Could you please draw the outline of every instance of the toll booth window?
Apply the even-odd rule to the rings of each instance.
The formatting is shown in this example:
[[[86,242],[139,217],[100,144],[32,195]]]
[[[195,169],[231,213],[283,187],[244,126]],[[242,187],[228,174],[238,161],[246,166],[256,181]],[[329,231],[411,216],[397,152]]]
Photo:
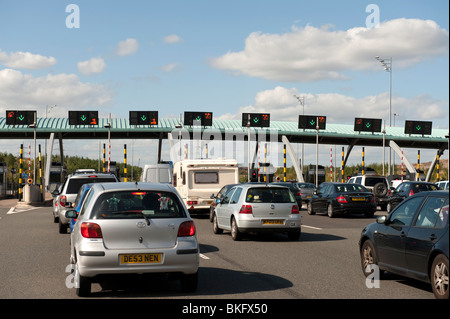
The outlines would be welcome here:
[[[204,184],[219,183],[219,179],[218,172],[195,172],[194,175],[194,179],[196,184]]]

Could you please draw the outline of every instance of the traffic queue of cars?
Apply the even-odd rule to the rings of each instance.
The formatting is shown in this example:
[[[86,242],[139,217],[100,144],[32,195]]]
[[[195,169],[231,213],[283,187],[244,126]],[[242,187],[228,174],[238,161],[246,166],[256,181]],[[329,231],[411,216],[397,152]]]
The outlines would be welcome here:
[[[436,298],[448,298],[448,191],[438,191],[435,184],[422,182],[404,182],[389,194],[388,200],[377,200],[377,195],[385,196],[384,186],[376,182],[371,189],[355,182],[346,183],[324,182],[316,190],[313,184],[300,183],[291,185],[287,183],[250,183],[225,185],[218,193],[211,196],[214,200],[209,211],[213,233],[218,234],[229,231],[233,240],[240,240],[245,233],[273,232],[286,233],[289,240],[298,240],[301,235],[301,203],[306,202],[308,214],[323,213],[332,218],[339,214],[360,213],[372,218],[379,204],[383,208],[386,202],[390,211],[387,216],[378,217],[376,221],[363,229],[359,245],[364,276],[371,276],[376,269],[381,274],[387,271],[420,280],[430,282]],[[69,224],[71,232],[70,261],[72,266],[77,296],[90,296],[92,282],[98,282],[106,275],[167,273],[180,279],[182,291],[193,292],[197,289],[199,261],[199,247],[195,225],[184,202],[175,188],[170,184],[138,183],[118,183],[114,175],[84,172],[71,175],[54,195],[54,220],[59,223],[59,232],[65,233]]]

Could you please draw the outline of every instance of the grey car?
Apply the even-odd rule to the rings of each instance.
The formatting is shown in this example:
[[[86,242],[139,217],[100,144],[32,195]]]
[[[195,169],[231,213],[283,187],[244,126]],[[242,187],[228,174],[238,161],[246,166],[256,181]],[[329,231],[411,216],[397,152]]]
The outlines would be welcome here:
[[[315,192],[316,188],[315,184],[309,183],[300,182],[296,185],[299,187],[302,200],[302,202],[304,202],[306,203],[310,201],[312,196],[314,195],[314,190]]]
[[[53,218],[55,223],[58,223],[58,227],[59,233],[66,234],[69,227],[70,219],[65,217],[65,213],[70,207],[69,203],[73,203],[77,196],[79,190],[83,184],[94,183],[115,182],[119,182],[115,175],[106,173],[98,173],[87,171],[89,172],[80,172],[69,175],[60,187],[52,193],[53,197]]]
[[[181,286],[184,291],[191,292],[196,290],[199,264],[199,249],[195,225],[179,195],[172,185],[166,184],[134,183],[99,183],[92,186],[83,203],[78,216],[75,210],[66,211],[67,218],[77,218],[71,237],[71,251],[70,260],[73,267],[73,277],[77,295],[88,296],[91,292],[91,283],[100,281],[103,276],[117,275],[159,273],[172,274],[181,278]]]
[[[298,206],[294,196],[287,187],[268,185],[269,186],[254,184],[242,184],[232,188],[220,199],[214,211],[213,222],[213,233],[219,234],[226,230],[231,231],[232,240],[241,240],[242,233],[251,232],[278,232],[287,233],[290,240],[299,240],[301,233],[301,219]]]

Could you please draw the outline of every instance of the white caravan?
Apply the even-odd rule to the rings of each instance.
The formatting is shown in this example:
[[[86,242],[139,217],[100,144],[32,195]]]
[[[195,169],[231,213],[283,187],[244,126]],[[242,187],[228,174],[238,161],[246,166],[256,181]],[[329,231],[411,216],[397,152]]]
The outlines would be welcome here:
[[[212,202],[211,195],[216,194],[224,185],[231,184],[235,184],[239,183],[238,165],[236,160],[216,159],[197,159],[195,160],[185,160],[174,163],[173,172],[173,185],[179,193],[184,202],[189,210],[209,209]]]

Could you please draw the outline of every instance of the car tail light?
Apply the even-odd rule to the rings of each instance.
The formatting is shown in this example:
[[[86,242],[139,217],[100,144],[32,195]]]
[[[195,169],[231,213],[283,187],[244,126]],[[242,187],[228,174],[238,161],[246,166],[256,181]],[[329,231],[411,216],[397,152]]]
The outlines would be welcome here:
[[[250,214],[254,213],[252,211],[252,206],[250,205],[242,205],[242,206],[239,212],[241,214]]]
[[[86,238],[102,238],[102,233],[101,229],[99,225],[95,223],[83,222],[80,228],[82,236]]]
[[[62,195],[60,198],[60,205],[63,206],[65,205],[67,199],[65,195]]]
[[[341,195],[342,196],[339,196],[335,199],[340,203],[347,203],[347,201],[345,197]]]
[[[298,190],[296,194],[297,197],[301,196],[301,190]]]
[[[414,191],[412,190],[410,190],[409,195],[410,196],[414,195]]]
[[[373,203],[377,202],[376,201],[375,196],[371,196],[370,202]]]
[[[299,209],[298,205],[293,205],[292,207],[291,214],[299,214]]]
[[[194,222],[192,221],[187,221],[182,223],[181,223],[179,227],[177,236],[180,237],[186,237],[195,235],[195,231],[196,231]]]
[[[198,202],[196,201],[187,201],[187,205],[197,205]]]

